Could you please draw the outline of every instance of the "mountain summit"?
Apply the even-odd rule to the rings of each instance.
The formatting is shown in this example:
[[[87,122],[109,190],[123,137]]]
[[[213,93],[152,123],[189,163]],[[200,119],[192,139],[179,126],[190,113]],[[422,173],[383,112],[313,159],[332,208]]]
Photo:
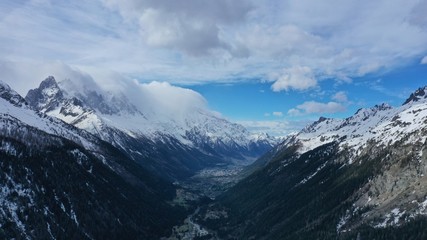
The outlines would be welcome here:
[[[30,105],[32,107],[42,112],[48,112],[53,110],[58,107],[63,98],[63,94],[58,85],[54,77],[50,76],[48,78],[41,82],[40,86],[36,89],[30,90],[25,98]]]
[[[412,93],[409,97],[403,104],[409,104],[407,103],[417,102],[421,100],[427,99],[427,95],[426,94],[427,90],[427,86],[422,88],[417,89],[414,93]]]
[[[0,226],[0,239],[117,239],[121,238],[132,239],[157,239],[170,233],[170,229],[183,218],[183,210],[169,204],[175,196],[175,186],[154,176],[118,149],[87,132],[48,115],[32,110],[23,98],[7,85],[0,81]],[[39,91],[33,95],[45,99],[55,96],[60,96],[58,91]],[[57,90],[55,82],[49,79],[44,89]]]
[[[138,162],[162,176],[174,179],[184,176],[189,176],[196,171],[208,166],[214,166],[219,163],[224,164],[230,164],[235,163],[246,164],[267,151],[276,143],[274,138],[268,136],[254,135],[250,133],[242,126],[228,121],[205,108],[202,96],[190,90],[178,88],[162,83],[154,83],[146,85],[131,83],[119,91],[112,92],[103,90],[94,82],[86,82],[79,85],[70,80],[65,80],[57,83],[53,77],[49,77],[42,82],[38,88],[30,90],[25,98],[28,103],[36,110],[58,118],[77,127],[88,131],[120,148]],[[157,92],[159,88],[168,95],[159,95]],[[182,101],[182,106],[175,101]],[[171,98],[167,102],[165,98]]]
[[[0,82],[0,98],[1,98],[9,102],[15,106],[18,107],[22,107],[23,105],[27,105],[27,102],[16,92],[10,88],[10,86],[5,83],[1,81]]]
[[[386,104],[358,110],[354,115],[345,119],[333,119],[321,118],[298,133],[288,137],[266,155],[255,162],[256,170],[252,170],[252,174],[222,195],[217,204],[208,207],[199,213],[198,219],[210,229],[214,228],[221,237],[243,239],[424,239],[427,235],[426,227],[427,203],[427,102],[425,96],[425,88],[420,88],[412,94],[402,106],[393,108]]]

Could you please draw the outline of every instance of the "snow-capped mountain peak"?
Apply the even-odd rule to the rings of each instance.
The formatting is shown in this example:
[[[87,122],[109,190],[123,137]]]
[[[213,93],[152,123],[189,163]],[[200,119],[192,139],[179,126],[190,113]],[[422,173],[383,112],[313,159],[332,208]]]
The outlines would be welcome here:
[[[375,107],[369,108],[361,108],[356,111],[355,115],[363,116],[364,117],[368,117],[372,115],[375,115],[377,112],[382,111],[388,110],[392,108],[388,103],[383,103],[381,104],[373,106]]]
[[[197,93],[184,89],[174,87],[160,83],[145,85],[146,89],[137,89],[142,87],[135,84],[127,87],[131,93],[123,92],[108,92],[101,89],[94,81],[90,81],[82,86],[78,86],[72,81],[68,79],[57,83],[53,77],[49,77],[36,89],[30,90],[26,98],[32,107],[42,112],[52,115],[77,126],[93,132],[93,126],[99,130],[105,125],[122,131],[129,132],[136,136],[141,135],[152,137],[159,133],[163,136],[168,135],[178,139],[185,143],[198,142],[192,134],[200,135],[208,142],[213,143],[219,141],[226,144],[236,144],[241,146],[250,144],[253,140],[250,133],[241,125],[232,123],[212,112],[202,106],[191,104],[174,109],[173,114],[170,104],[165,102],[158,93],[150,93],[151,88],[158,92],[158,88],[166,91],[170,96],[189,95],[181,100],[192,102],[189,100],[204,101]],[[128,96],[133,96],[134,104]],[[144,99],[147,103],[137,102]],[[134,97],[139,94],[140,99]]]
[[[403,103],[403,105],[416,102],[422,101],[427,99],[427,93],[426,95],[427,90],[427,86],[420,88],[415,91],[415,92],[411,94],[407,100]]]
[[[102,114],[110,115],[119,114],[140,114],[137,109],[134,105],[126,95],[122,93],[115,93],[109,92],[102,89],[92,80],[88,79],[84,82],[75,83],[74,80],[69,79],[65,79],[58,83],[59,87],[63,90],[64,94],[67,99],[76,98],[83,102],[86,106]]]
[[[217,209],[231,209],[226,217],[219,220],[225,222],[227,234],[241,232],[254,226],[264,226],[268,233],[277,232],[268,236],[263,233],[257,236],[253,232],[242,238],[263,238],[267,239],[298,238],[309,239],[319,235],[316,229],[323,231],[329,228],[332,234],[323,239],[372,239],[380,236],[386,239],[392,238],[405,239],[412,234],[424,233],[425,227],[420,222],[424,223],[427,215],[427,153],[427,113],[426,88],[421,88],[414,93],[404,105],[393,108],[387,104],[377,105],[371,108],[360,109],[353,115],[345,119],[320,118],[295,135],[290,135],[279,145],[263,157],[257,160],[250,171],[253,173],[224,195],[224,200],[220,200],[224,205]],[[233,216],[233,212],[238,212],[242,205],[256,207],[247,212],[243,215],[252,220],[249,224]],[[281,210],[280,216],[271,221],[272,217]],[[423,234],[412,238],[424,239]],[[313,219],[313,223],[308,223],[308,219]],[[297,224],[298,219],[305,219]],[[323,208],[318,211],[319,205]],[[285,205],[286,211],[282,210]]]
[[[349,149],[355,154],[357,154],[370,143],[374,142],[379,145],[389,145],[404,138],[409,134],[416,135],[420,135],[420,141],[426,137],[422,137],[422,129],[426,128],[424,121],[427,120],[426,94],[426,88],[420,88],[412,94],[402,106],[394,108],[385,103],[369,108],[363,108],[358,110],[354,115],[344,119],[331,119],[322,117],[317,121],[309,125],[296,135],[289,137],[286,145],[299,143],[300,147],[298,151],[301,153],[311,150],[326,143],[336,141],[340,142],[341,148]]]
[[[386,103],[382,103],[371,108],[362,108],[356,111],[354,115],[343,120],[341,125],[336,128],[335,130],[345,127],[349,125],[355,126],[365,122],[370,122],[371,120],[376,121],[374,118],[378,119],[376,120],[381,120],[381,116],[380,118],[375,118],[378,116],[382,115],[386,112],[392,110],[392,106]]]
[[[11,128],[29,127],[40,130],[49,134],[57,135],[75,142],[89,150],[93,149],[93,142],[97,142],[98,139],[90,134],[67,124],[62,121],[39,112],[33,110],[22,96],[21,96],[15,91],[10,88],[7,84],[0,82],[0,127],[9,134],[14,131],[10,131]]]
[[[48,112],[53,110],[59,106],[63,98],[63,93],[59,87],[54,77],[50,76],[41,82],[39,88],[33,89],[28,92],[26,99],[30,106],[42,112]]]
[[[113,91],[109,91],[100,87],[93,81],[79,85],[71,80],[65,80],[57,83],[53,77],[49,77],[36,89],[30,90],[26,98],[33,108],[46,114],[60,119],[79,128],[86,130],[128,153],[136,159],[142,159],[146,161],[144,157],[154,152],[164,158],[166,148],[172,156],[170,161],[176,161],[176,155],[191,152],[194,156],[185,158],[216,159],[215,161],[246,161],[254,159],[269,150],[276,143],[274,138],[262,137],[253,137],[251,133],[241,125],[229,121],[207,108],[205,99],[195,91],[173,86],[167,83],[157,83],[143,84],[136,82],[122,82],[122,88]],[[196,164],[189,162],[190,166],[195,168]]]
[[[179,210],[165,201],[171,201],[176,187],[159,179],[137,164],[119,149],[101,140],[92,134],[65,123],[58,119],[33,110],[24,99],[6,84],[0,82],[0,227],[0,239],[55,239],[70,236],[76,239],[102,239],[112,227],[107,227],[99,231],[90,226],[94,219],[106,226],[120,225],[117,233],[110,236],[119,236],[131,232],[142,239],[159,239],[160,235],[153,238],[152,229],[166,229],[173,227],[165,216],[165,225],[150,220],[159,216],[159,211],[164,211],[163,215]],[[59,91],[54,92],[57,83],[49,78],[38,91],[38,100],[52,100]],[[151,217],[141,219],[141,212]],[[104,201],[107,196],[114,196],[107,201]],[[136,224],[126,224],[129,220]],[[83,200],[86,204],[80,204]],[[119,218],[123,221],[121,225]]]
[[[309,133],[317,131],[323,126],[329,125],[332,121],[336,121],[335,120],[330,118],[320,117],[319,119],[311,124],[306,126],[305,128],[301,130],[301,133]]]
[[[18,107],[20,107],[24,105],[27,105],[27,103],[24,98],[23,98],[16,92],[10,88],[10,86],[5,83],[1,81],[0,82],[0,98],[2,98],[8,101],[12,104]]]

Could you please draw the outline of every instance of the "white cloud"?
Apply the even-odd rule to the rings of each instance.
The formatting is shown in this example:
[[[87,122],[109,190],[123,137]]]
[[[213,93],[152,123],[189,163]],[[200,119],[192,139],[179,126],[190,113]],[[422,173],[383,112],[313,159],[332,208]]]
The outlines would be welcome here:
[[[52,75],[59,82],[69,91],[74,92],[81,92],[89,89],[97,91],[101,93],[112,92],[116,94],[125,96],[144,113],[150,113],[163,116],[173,116],[172,118],[177,120],[197,109],[201,109],[210,111],[207,107],[206,100],[198,93],[192,90],[175,86],[165,82],[161,82],[139,83],[138,81],[124,78],[116,74],[106,75],[100,75],[104,78],[95,78],[80,69],[67,65],[61,62],[55,62],[43,64],[27,63],[24,65],[13,62],[0,62],[0,79],[8,84],[19,93],[23,96],[27,95],[28,90],[36,87],[48,76]]]
[[[427,32],[426,1],[412,0],[393,0],[393,5],[387,0],[372,1],[366,0],[329,0],[313,2],[293,0],[260,0],[256,1],[234,0],[188,0],[184,2],[164,0],[140,0],[62,1],[43,0],[39,1],[0,1],[0,60],[19,63],[34,62],[41,63],[59,61],[86,71],[93,75],[102,71],[115,72],[130,78],[136,77],[148,81],[157,80],[175,83],[197,83],[209,81],[229,82],[238,79],[265,79],[274,73],[272,90],[277,91],[301,90],[314,87],[322,80],[332,78],[347,82],[369,73],[390,69],[411,63],[427,52]],[[294,70],[308,67],[308,72],[302,71],[299,82]]]
[[[209,54],[211,50],[218,49],[227,49],[228,47],[219,37],[219,29],[216,25],[210,24],[208,25],[197,22],[183,21],[177,18],[177,16],[166,14],[158,10],[148,9],[144,11],[139,20],[141,27],[141,34],[148,45],[155,47],[162,47],[180,50],[190,55],[199,56]]]
[[[385,69],[391,69],[397,66],[404,65],[427,51],[427,24],[427,18],[421,9],[426,9],[424,1],[404,1],[396,0],[393,5],[388,1],[382,0],[373,2],[366,0],[359,1],[353,0],[348,1],[328,0],[315,3],[293,0],[279,2],[258,9],[255,19],[260,20],[258,24],[250,26],[248,31],[240,34],[241,40],[247,44],[251,50],[251,54],[279,61],[285,69],[297,66],[306,66],[312,69],[315,78],[319,80],[336,77],[338,81],[350,82],[352,78]],[[270,14],[273,12],[281,13],[279,15]],[[274,60],[268,63],[274,65]]]
[[[302,120],[304,121],[238,121],[238,123],[243,125],[244,126],[250,131],[256,133],[263,132],[267,133],[272,136],[285,136],[291,133],[298,132],[311,122],[311,121],[306,120],[308,121]]]
[[[344,102],[342,103],[348,102],[348,98],[346,93],[344,91],[340,91],[336,93],[332,96],[332,99],[337,101],[340,102]]]
[[[422,64],[427,64],[427,56],[426,56],[422,58],[421,63]]]
[[[293,24],[284,23],[280,23],[280,25],[268,24],[262,22],[250,26],[246,32],[242,32],[239,36],[238,40],[245,44],[250,50],[252,54],[260,57],[275,58],[275,59],[284,58],[298,54],[309,54],[317,49],[314,48],[319,44],[320,44],[321,38],[315,36]]]
[[[0,80],[1,80],[7,83],[21,95],[25,96],[29,89],[37,87],[42,80],[49,76],[55,76],[56,80],[73,79],[76,85],[80,85],[82,86],[90,84],[91,89],[95,87],[93,78],[88,74],[76,68],[73,68],[62,62],[58,61],[42,63],[36,62],[27,62],[1,61],[0,59]]]
[[[298,116],[302,115],[301,111],[297,109],[293,108],[292,108],[288,110],[287,114],[290,116]]]
[[[249,1],[235,0],[236,1],[220,0],[214,2],[207,0],[187,0],[184,4],[180,2],[165,0],[102,0],[106,6],[118,10],[124,18],[130,19],[139,17],[144,10],[149,9],[155,9],[166,13],[180,15],[182,22],[187,18],[195,18],[201,21],[211,21],[226,24],[232,24],[243,20],[252,7]]]
[[[288,113],[289,115],[308,114],[316,114],[333,113],[342,112],[346,110],[345,106],[341,104],[336,102],[332,102],[324,103],[313,101],[308,101],[299,105],[294,108],[289,110]]]
[[[284,116],[283,115],[283,113],[281,112],[273,112],[272,115],[278,117]]]
[[[295,67],[284,69],[282,73],[274,79],[275,81],[271,87],[273,91],[278,92],[278,91],[294,89],[295,90],[303,90],[311,88],[316,86],[317,82],[313,75],[312,70],[308,67],[295,66]]]
[[[129,99],[131,103],[135,105],[148,119],[154,119],[160,122],[172,119],[176,122],[184,124],[186,120],[190,116],[194,116],[194,112],[199,111],[205,111],[220,116],[219,114],[208,109],[206,99],[198,93],[192,90],[180,87],[174,86],[166,82],[160,82],[140,83],[135,80],[133,81],[126,81],[121,90],[115,92],[115,96],[123,96]]]
[[[238,23],[244,22],[246,16],[252,7],[248,1],[237,0],[233,1],[223,0],[212,1],[208,0],[188,0],[184,3],[174,1],[162,0],[104,0],[105,4],[112,9],[117,9],[124,18],[132,20],[138,19],[141,35],[149,45],[156,47],[162,47],[174,49],[181,51],[190,55],[199,56],[207,55],[216,49],[221,49],[233,54],[232,47],[222,37],[222,28]]]

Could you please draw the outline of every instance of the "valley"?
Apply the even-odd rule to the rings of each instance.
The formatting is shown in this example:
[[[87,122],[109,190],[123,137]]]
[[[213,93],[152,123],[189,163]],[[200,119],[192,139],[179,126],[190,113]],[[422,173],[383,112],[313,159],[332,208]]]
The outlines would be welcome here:
[[[240,174],[245,166],[239,165],[230,165],[228,166],[218,166],[214,168],[204,169],[197,173],[192,177],[182,182],[173,183],[181,188],[177,192],[175,203],[193,211],[184,221],[182,224],[173,227],[171,236],[163,238],[161,240],[179,240],[202,239],[216,239],[217,237],[215,231],[206,229],[198,224],[194,219],[200,213],[200,207],[214,202],[216,197],[223,193],[235,185],[240,180],[244,177]]]
[[[219,195],[235,185],[238,181],[242,179],[241,172],[245,166],[239,165],[229,165],[227,166],[219,166],[212,168],[204,169],[198,172],[190,178],[182,182],[176,183],[180,186],[189,189],[209,198],[213,200]]]
[[[313,238],[328,239],[334,238],[345,239],[422,239],[426,236],[425,201],[427,190],[424,177],[427,173],[425,152],[427,148],[425,138],[427,118],[426,96],[424,89],[419,89],[412,94],[400,108],[393,108],[384,104],[368,109],[360,109],[352,116],[346,119],[330,119],[322,118],[305,128],[299,133],[289,137],[247,168],[237,168],[227,171],[205,170],[195,176],[197,184],[192,186],[205,186],[205,189],[212,189],[211,183],[216,183],[226,188],[215,196],[211,194],[211,200],[198,204],[194,212],[185,220],[184,224],[174,227],[173,234],[169,239],[309,239]],[[394,136],[393,141],[385,137]],[[203,179],[209,181],[200,185]],[[216,178],[226,177],[222,181]],[[253,173],[248,176],[248,171]]]
[[[348,0],[344,1],[254,0],[81,0],[69,1],[47,0],[0,0],[0,240],[385,240],[427,240],[427,0]]]
[[[123,96],[120,101],[104,92],[80,91],[74,97],[50,76],[24,98],[3,82],[0,86],[0,149],[2,174],[0,223],[2,227],[0,237],[7,238],[14,235],[27,239],[74,237],[81,239],[100,239],[106,236],[145,239],[180,240],[205,239],[215,240],[228,239],[352,239],[357,238],[404,239],[422,239],[426,235],[427,157],[427,88],[421,88],[412,93],[402,106],[395,107],[385,104],[357,110],[355,114],[345,119],[320,118],[299,131],[279,140],[264,134],[250,134],[245,128],[200,109],[178,122],[172,117],[150,122],[153,132],[145,132],[147,126],[141,127],[126,125],[124,119],[130,116],[139,120],[158,116],[132,104]],[[91,98],[102,98],[105,105],[95,104]],[[163,127],[172,125],[178,130],[171,132]]]

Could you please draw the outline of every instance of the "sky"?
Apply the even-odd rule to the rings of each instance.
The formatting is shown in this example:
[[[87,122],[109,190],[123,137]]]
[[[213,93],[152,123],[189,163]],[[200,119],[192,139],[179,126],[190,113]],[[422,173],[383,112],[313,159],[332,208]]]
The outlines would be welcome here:
[[[141,83],[164,82],[199,92],[205,99],[210,109],[233,121],[239,122],[254,131],[266,131],[274,135],[281,135],[301,129],[305,125],[321,116],[332,117],[348,117],[358,109],[385,102],[398,107],[416,88],[427,85],[427,0],[326,0],[322,1],[290,0],[80,0],[73,1],[54,0],[2,0],[0,6],[0,80],[5,81],[23,95],[31,88],[36,87],[46,76],[53,75],[58,79],[92,79],[106,89],[114,89],[125,81],[137,81]]]

